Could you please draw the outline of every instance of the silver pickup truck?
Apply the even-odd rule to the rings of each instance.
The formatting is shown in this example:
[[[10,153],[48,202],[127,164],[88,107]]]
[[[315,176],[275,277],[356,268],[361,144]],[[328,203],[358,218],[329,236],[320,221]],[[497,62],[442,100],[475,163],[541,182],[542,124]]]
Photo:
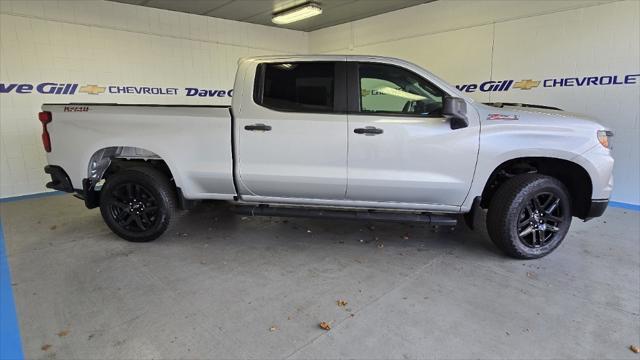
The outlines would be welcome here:
[[[46,187],[77,194],[89,208],[99,207],[106,223],[118,236],[131,241],[151,241],[167,230],[177,209],[189,209],[195,201],[207,199],[233,202],[239,213],[272,216],[301,216],[407,222],[415,221],[437,225],[454,225],[461,213],[468,224],[475,211],[487,209],[487,230],[493,242],[508,255],[524,259],[537,258],[552,252],[563,240],[574,216],[584,220],[604,214],[611,193],[613,160],[609,148],[610,130],[582,116],[544,107],[501,106],[479,104],[423,68],[401,60],[382,57],[329,55],[325,56],[273,56],[240,59],[235,82],[232,106],[204,106],[81,104],[44,104],[38,118],[43,124],[42,138],[49,164],[44,170],[53,178]]]

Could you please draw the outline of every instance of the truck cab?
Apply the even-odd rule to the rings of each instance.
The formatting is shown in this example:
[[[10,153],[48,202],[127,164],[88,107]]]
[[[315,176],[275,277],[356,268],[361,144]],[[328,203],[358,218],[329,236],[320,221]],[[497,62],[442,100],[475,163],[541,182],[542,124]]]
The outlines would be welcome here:
[[[480,125],[477,112],[467,112],[464,126],[452,130],[451,121],[442,111],[445,98],[458,95],[447,86],[427,74],[400,61],[368,57],[322,56],[317,59],[307,56],[298,58],[261,58],[241,61],[235,84],[245,84],[236,91],[233,103],[236,143],[238,191],[247,201],[327,204],[345,206],[385,207],[447,211],[458,211],[469,191],[478,154]],[[255,81],[247,82],[241,80],[255,77]]]

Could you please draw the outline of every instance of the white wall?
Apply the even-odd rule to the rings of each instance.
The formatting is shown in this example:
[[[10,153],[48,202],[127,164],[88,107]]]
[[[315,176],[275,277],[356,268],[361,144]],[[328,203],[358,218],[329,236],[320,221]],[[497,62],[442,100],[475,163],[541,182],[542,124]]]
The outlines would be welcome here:
[[[349,53],[381,55],[403,58],[421,65],[456,85],[479,83],[488,80],[539,80],[571,77],[640,74],[640,2],[634,0],[614,2],[599,1],[439,1],[430,3],[312,32],[309,39],[311,53]],[[544,88],[542,82],[538,87],[530,90],[511,89],[505,92],[475,92],[468,94],[478,100],[487,101],[521,102],[556,106],[566,110],[588,114],[615,130],[614,147],[616,185],[613,200],[640,205],[640,84]]]
[[[229,104],[230,97],[185,97],[184,88],[228,89],[232,87],[237,58],[242,56],[278,53],[364,53],[400,57],[420,64],[454,84],[479,83],[486,80],[526,79],[640,73],[640,1],[456,1],[442,0],[308,33],[103,1],[14,1],[0,0],[0,83],[76,83],[80,86],[94,84],[99,86],[124,85],[179,88],[180,94],[173,96],[118,95],[105,93],[99,95],[77,94],[71,96],[59,95],[0,93],[0,197],[42,192],[47,178],[42,171],[45,162],[36,115],[42,102],[101,102],[199,104]],[[568,110],[591,114],[615,130],[616,184],[614,200],[640,204],[640,120],[640,85],[632,85],[511,90],[503,93],[476,92],[469,95],[483,101],[515,101],[554,105]]]
[[[105,93],[97,95],[82,94],[68,95],[18,94],[14,91],[0,94],[0,197],[42,192],[48,176],[43,173],[45,157],[40,138],[41,128],[36,115],[43,102],[107,102],[130,103],[215,104],[230,104],[230,97],[185,97],[183,88],[190,87],[213,89],[232,89],[237,58],[252,55],[286,53],[305,53],[309,50],[307,33],[207,17],[103,1],[25,1],[0,1],[0,82],[6,86],[12,83],[76,83],[80,86],[94,84],[99,86],[122,85],[178,88],[182,92],[177,96],[159,95],[117,95]]]

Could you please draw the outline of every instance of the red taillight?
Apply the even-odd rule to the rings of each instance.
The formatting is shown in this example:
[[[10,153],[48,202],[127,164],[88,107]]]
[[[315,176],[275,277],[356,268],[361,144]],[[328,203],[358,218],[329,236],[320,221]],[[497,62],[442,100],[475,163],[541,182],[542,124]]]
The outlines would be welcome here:
[[[51,142],[49,134],[47,128],[47,124],[51,122],[52,121],[52,117],[51,112],[45,111],[41,112],[39,112],[38,116],[39,120],[42,124],[43,129],[42,138],[43,145],[46,152],[51,152]]]
[[[44,124],[51,122],[51,112],[45,111],[41,111],[43,112],[39,112],[38,117],[40,121]]]

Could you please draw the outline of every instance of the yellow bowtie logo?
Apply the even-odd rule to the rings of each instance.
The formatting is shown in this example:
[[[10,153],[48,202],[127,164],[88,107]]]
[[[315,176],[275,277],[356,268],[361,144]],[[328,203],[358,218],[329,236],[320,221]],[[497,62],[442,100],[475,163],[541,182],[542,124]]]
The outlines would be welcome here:
[[[518,82],[516,82],[513,86],[513,88],[516,88],[524,90],[529,90],[533,88],[538,87],[540,83],[540,81],[536,81],[529,79],[525,80],[522,80]]]
[[[79,92],[84,93],[95,95],[106,92],[105,91],[105,87],[101,87],[96,85],[87,85],[80,88]]]

